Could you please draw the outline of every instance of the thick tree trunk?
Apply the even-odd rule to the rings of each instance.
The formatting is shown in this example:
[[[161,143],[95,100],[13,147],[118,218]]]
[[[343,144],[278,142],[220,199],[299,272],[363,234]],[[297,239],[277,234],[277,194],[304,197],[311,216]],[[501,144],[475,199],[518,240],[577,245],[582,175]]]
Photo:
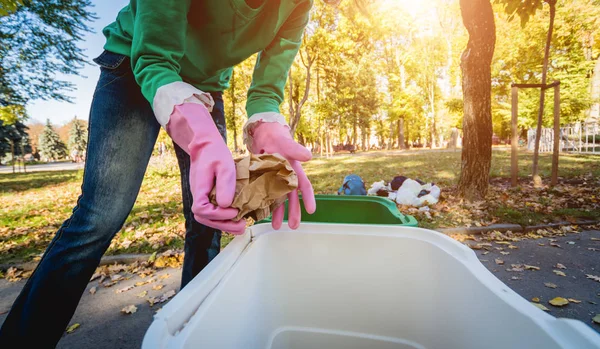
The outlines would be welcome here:
[[[399,149],[404,149],[404,118],[400,118],[398,121],[398,139]]]
[[[538,170],[539,148],[540,143],[544,109],[545,97],[545,89],[542,87],[540,94],[540,99],[537,122],[536,134],[533,163],[533,180],[535,186],[541,186],[541,180],[538,176]],[[546,42],[541,84],[545,85],[547,81],[547,72],[549,57],[549,53],[553,30],[556,8],[555,9],[556,0],[543,0],[550,5],[550,22]]]
[[[461,173],[458,186],[460,194],[468,200],[481,200],[486,196],[489,182],[489,174],[491,163],[492,128],[491,107],[491,66],[496,40],[494,16],[490,0],[460,0],[460,5],[463,22],[469,34],[469,40],[466,48],[461,57],[462,85],[464,100],[464,114],[463,127],[464,137],[462,153]]]

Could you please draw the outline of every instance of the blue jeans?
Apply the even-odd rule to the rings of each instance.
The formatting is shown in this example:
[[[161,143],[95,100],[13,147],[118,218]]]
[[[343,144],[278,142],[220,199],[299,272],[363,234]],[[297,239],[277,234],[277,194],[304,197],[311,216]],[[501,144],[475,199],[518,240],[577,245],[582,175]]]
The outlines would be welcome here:
[[[94,60],[100,65],[101,73],[91,105],[87,154],[82,187],[82,192],[70,218],[63,223],[45,252],[39,264],[16,300],[0,331],[0,348],[52,348],[56,346],[70,320],[89,281],[114,236],[121,228],[133,206],[139,191],[160,127],[148,102],[142,95],[132,73],[129,59],[124,56],[105,52]],[[182,194],[186,233],[185,242],[185,253],[181,286],[185,285],[209,263],[219,253],[221,232],[202,225],[195,221],[191,212],[192,200],[189,183],[190,158],[181,148],[175,145],[181,176]],[[225,140],[225,124],[222,93],[213,93],[215,104],[212,115]]]

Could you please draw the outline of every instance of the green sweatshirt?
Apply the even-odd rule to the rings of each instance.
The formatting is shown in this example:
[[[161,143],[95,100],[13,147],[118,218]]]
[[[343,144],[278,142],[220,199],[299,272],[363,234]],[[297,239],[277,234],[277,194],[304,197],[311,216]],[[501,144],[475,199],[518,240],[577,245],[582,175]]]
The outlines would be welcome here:
[[[164,100],[173,100],[173,94],[181,94],[181,89],[168,90],[169,98],[155,98],[158,89],[178,85],[184,82],[204,92],[222,91],[229,87],[229,80],[234,66],[256,53],[260,52],[255,68],[246,106],[248,116],[263,112],[279,112],[279,106],[283,102],[284,90],[288,71],[299,49],[304,29],[308,21],[313,0],[262,0],[257,7],[251,7],[246,0],[131,0],[130,4],[120,11],[115,22],[104,28],[103,32],[107,39],[104,49],[130,57],[134,75],[145,97],[153,106],[156,114],[157,103],[169,103]],[[190,96],[177,96],[185,99]]]

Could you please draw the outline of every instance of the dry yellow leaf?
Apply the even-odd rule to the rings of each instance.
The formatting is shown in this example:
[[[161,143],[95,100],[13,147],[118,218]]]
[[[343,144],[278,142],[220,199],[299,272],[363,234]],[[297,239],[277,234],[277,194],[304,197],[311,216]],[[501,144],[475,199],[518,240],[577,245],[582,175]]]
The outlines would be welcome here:
[[[600,238],[596,238],[592,237],[591,240],[594,241],[600,241]]]
[[[557,285],[553,283],[544,283],[545,286],[550,288],[554,288],[553,289],[557,288]]]
[[[551,305],[559,307],[569,304],[569,301],[566,299],[562,297],[556,297],[549,301],[549,302]]]
[[[157,284],[159,285],[155,285],[151,288],[154,290],[160,290],[165,286],[161,284]]]
[[[549,311],[549,309],[543,305],[539,303],[536,303],[530,302],[531,304],[544,311]]]
[[[120,293],[126,292],[134,288],[134,286],[128,286],[126,287],[115,291],[115,293],[119,294]]]
[[[142,298],[146,296],[148,292],[146,291],[144,291],[140,293],[135,296]]]
[[[553,270],[553,272],[557,275],[561,276],[565,276],[567,275],[563,272],[559,270]]]
[[[518,249],[518,247],[514,245],[509,245],[508,248],[511,249]]]
[[[494,243],[498,244],[503,245],[511,245],[511,243],[506,241],[497,241]]]
[[[576,299],[571,298],[567,298],[569,302],[571,302],[577,304],[581,303],[581,301]]]
[[[78,323],[76,323],[67,328],[66,333],[70,334],[71,333],[76,330],[76,329],[80,327],[80,324]]]
[[[524,267],[525,269],[530,270],[540,270],[540,267],[528,265],[525,264]]]
[[[130,305],[121,309],[121,312],[125,314],[132,314],[136,312],[137,311],[137,307],[134,305]]]
[[[500,253],[503,255],[508,255],[511,253],[509,252],[501,251]]]
[[[557,263],[555,267],[559,269],[567,269],[566,266],[562,265],[564,264],[558,263]]]
[[[170,277],[172,275],[168,274],[166,274],[159,277],[161,279],[166,279]]]
[[[495,259],[495,263],[499,265],[503,265],[504,263],[504,261],[500,259]]]
[[[538,297],[534,297],[533,299],[532,297],[532,301],[538,303],[540,302],[540,299]]]

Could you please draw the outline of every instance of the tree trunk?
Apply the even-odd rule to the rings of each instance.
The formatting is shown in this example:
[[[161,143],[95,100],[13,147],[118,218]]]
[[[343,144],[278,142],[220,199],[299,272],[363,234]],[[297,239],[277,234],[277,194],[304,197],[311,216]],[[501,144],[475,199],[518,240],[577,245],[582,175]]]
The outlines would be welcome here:
[[[539,148],[541,136],[542,122],[544,110],[545,96],[545,89],[542,87],[540,94],[540,101],[538,113],[534,152],[533,165],[533,180],[535,186],[541,186],[541,179],[538,178],[538,170]],[[549,54],[553,30],[556,8],[555,9],[556,0],[543,0],[550,5],[550,22],[546,42],[541,84],[545,85],[547,81],[547,71],[549,58]]]
[[[404,118],[400,118],[398,121],[398,139],[399,149],[404,149]]]
[[[431,89],[429,96],[430,103],[431,105],[432,118],[431,137],[431,141],[430,148],[432,149],[436,147],[436,126],[437,128],[436,120],[435,99],[435,84],[432,84]]]
[[[355,116],[353,122],[353,130],[352,141],[352,145],[356,147],[357,139],[357,129],[358,119],[355,114]]]
[[[238,151],[239,150],[237,140],[237,133],[236,112],[236,105],[235,84],[235,69],[232,70],[231,84],[232,106],[232,114],[231,116],[233,133],[234,147],[234,151]]]
[[[14,140],[11,140],[11,145],[12,163],[12,169],[13,175],[15,172],[15,157],[14,144]]]
[[[311,79],[311,69],[316,57],[311,58],[308,52],[306,54],[307,57],[305,62],[304,57],[300,51],[299,55],[306,70],[306,74],[305,85],[304,93],[302,98],[294,108],[292,97],[292,87],[290,87],[290,127],[292,135],[294,134],[299,123],[301,115],[301,110],[303,106],[306,102],[309,96],[310,87]],[[291,68],[290,70],[289,77],[290,81],[290,85],[292,85],[292,81]]]
[[[590,96],[594,102],[590,108],[587,116],[586,123],[595,123],[600,122],[600,56],[596,61],[596,62],[591,81],[590,90]]]
[[[491,105],[491,63],[495,47],[496,38],[494,16],[490,0],[460,0],[460,5],[463,22],[469,34],[469,40],[466,48],[461,57],[462,85],[464,100],[464,114],[463,127],[464,137],[462,153],[461,173],[458,186],[460,194],[468,200],[481,200],[486,196],[489,182],[489,174],[491,163],[492,128]]]

